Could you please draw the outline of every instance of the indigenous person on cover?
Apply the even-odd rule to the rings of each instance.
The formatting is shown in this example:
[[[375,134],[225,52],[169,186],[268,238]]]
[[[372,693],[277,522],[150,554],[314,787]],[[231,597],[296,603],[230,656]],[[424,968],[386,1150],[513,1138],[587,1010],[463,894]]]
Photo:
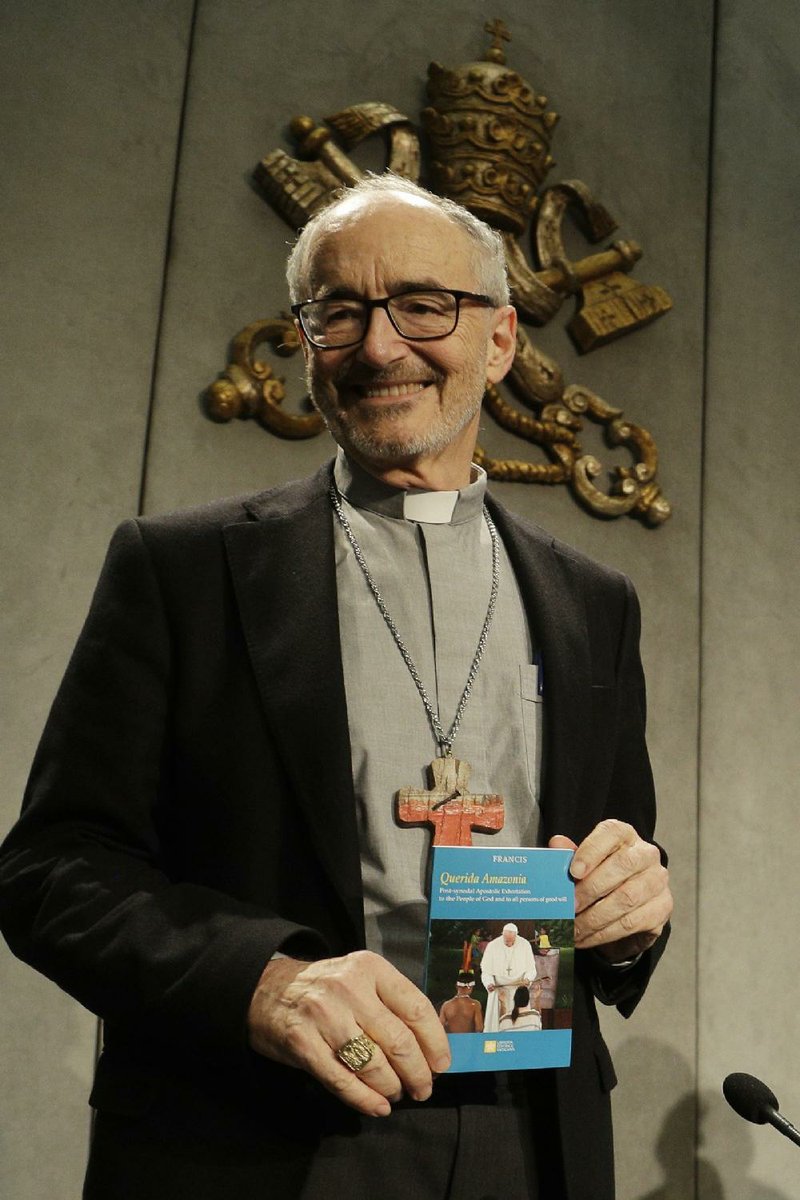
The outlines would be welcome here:
[[[513,515],[485,492],[485,475],[471,465],[485,384],[503,378],[514,356],[516,319],[508,300],[502,240],[470,214],[408,184],[383,177],[355,188],[308,223],[291,257],[289,279],[313,397],[340,448],[337,459],[308,480],[186,513],[126,522],[116,533],[88,618],[37,752],[22,817],[0,854],[0,915],[11,947],[104,1018],[104,1046],[92,1095],[96,1115],[85,1200],[371,1196],[463,1200],[483,1192],[473,1147],[497,1144],[493,1185],[504,1200],[609,1198],[614,1194],[609,1093],[614,1076],[593,1010],[595,996],[631,1013],[663,948],[671,906],[666,869],[653,842],[655,802],[646,751],[637,601],[630,583]],[[573,1066],[560,1071],[448,1076],[449,1043],[436,1011],[421,991],[429,832],[396,823],[395,794],[404,786],[425,788],[431,761],[448,750],[471,767],[471,789],[505,797],[505,822],[491,844],[572,847],[577,908]],[[538,745],[534,696],[548,707],[546,747]],[[538,661],[545,670],[541,698],[534,678]]]
[[[483,1031],[483,1014],[480,1002],[472,997],[475,980],[471,973],[462,971],[458,976],[456,984],[456,995],[442,1004],[439,1011],[439,1018],[443,1027],[447,1033],[479,1033]]]
[[[536,978],[537,970],[532,945],[526,938],[519,936],[518,928],[513,922],[503,925],[502,934],[489,942],[481,962],[481,977],[488,994],[484,1028],[488,1031],[498,1031],[501,1017],[512,1008],[515,989],[521,985],[528,986]]]
[[[529,987],[522,985],[515,989],[511,1008],[500,1017],[499,1027],[500,1031],[511,1032],[520,1032],[524,1030],[538,1031],[542,1029],[541,1015],[538,1005],[538,1001],[542,986],[535,982]]]

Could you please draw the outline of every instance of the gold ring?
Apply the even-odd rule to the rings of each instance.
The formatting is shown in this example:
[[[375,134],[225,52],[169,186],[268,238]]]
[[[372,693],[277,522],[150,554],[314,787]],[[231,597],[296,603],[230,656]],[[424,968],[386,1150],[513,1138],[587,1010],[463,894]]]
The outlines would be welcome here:
[[[377,1046],[367,1034],[361,1033],[347,1041],[336,1053],[341,1062],[353,1072],[357,1073],[368,1065]]]

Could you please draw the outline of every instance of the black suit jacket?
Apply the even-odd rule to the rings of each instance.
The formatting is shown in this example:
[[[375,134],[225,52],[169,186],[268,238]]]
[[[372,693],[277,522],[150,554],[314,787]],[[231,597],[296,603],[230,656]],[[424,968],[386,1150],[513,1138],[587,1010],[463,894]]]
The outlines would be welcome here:
[[[136,1114],[163,1105],[219,1130],[222,1110],[240,1117],[280,1090],[289,1129],[300,1111],[310,1153],[319,1130],[355,1120],[303,1074],[257,1058],[246,1045],[245,1015],[259,975],[275,949],[316,958],[364,946],[360,866],[341,660],[328,465],[309,480],[169,517],[127,522],[116,532],[89,614],[37,752],[21,817],[0,855],[0,917],[11,948],[104,1019],[106,1044],[92,1099],[98,1107]],[[514,567],[545,668],[548,737],[542,803],[545,834],[560,832],[580,841],[603,817],[616,816],[652,838],[655,814],[651,775],[644,742],[644,688],[638,650],[638,604],[626,578],[587,559],[489,501]],[[599,970],[591,955],[578,954],[572,1068],[554,1073],[571,1196],[611,1194],[609,1099],[614,1074],[598,1028],[593,992],[631,1012],[663,947],[663,940],[632,969],[618,975]]]

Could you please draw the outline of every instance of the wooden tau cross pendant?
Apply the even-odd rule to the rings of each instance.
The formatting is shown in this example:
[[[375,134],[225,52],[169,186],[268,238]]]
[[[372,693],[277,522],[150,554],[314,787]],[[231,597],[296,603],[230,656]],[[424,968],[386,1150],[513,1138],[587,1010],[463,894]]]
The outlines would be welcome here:
[[[502,796],[470,794],[467,790],[471,768],[469,763],[449,757],[434,759],[429,768],[431,786],[427,791],[408,787],[400,789],[397,794],[397,815],[399,823],[409,825],[430,824],[434,827],[433,845],[472,846],[472,830],[489,833],[501,829],[504,822],[504,802]]]

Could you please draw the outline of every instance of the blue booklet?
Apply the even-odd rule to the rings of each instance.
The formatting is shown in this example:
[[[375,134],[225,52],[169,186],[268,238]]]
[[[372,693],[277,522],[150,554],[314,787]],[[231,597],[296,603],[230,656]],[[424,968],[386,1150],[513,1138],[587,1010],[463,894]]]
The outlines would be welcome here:
[[[451,1072],[562,1067],[570,1064],[574,966],[574,885],[568,873],[572,851],[526,848],[438,846],[433,849],[425,988],[447,1033],[452,1055]]]

